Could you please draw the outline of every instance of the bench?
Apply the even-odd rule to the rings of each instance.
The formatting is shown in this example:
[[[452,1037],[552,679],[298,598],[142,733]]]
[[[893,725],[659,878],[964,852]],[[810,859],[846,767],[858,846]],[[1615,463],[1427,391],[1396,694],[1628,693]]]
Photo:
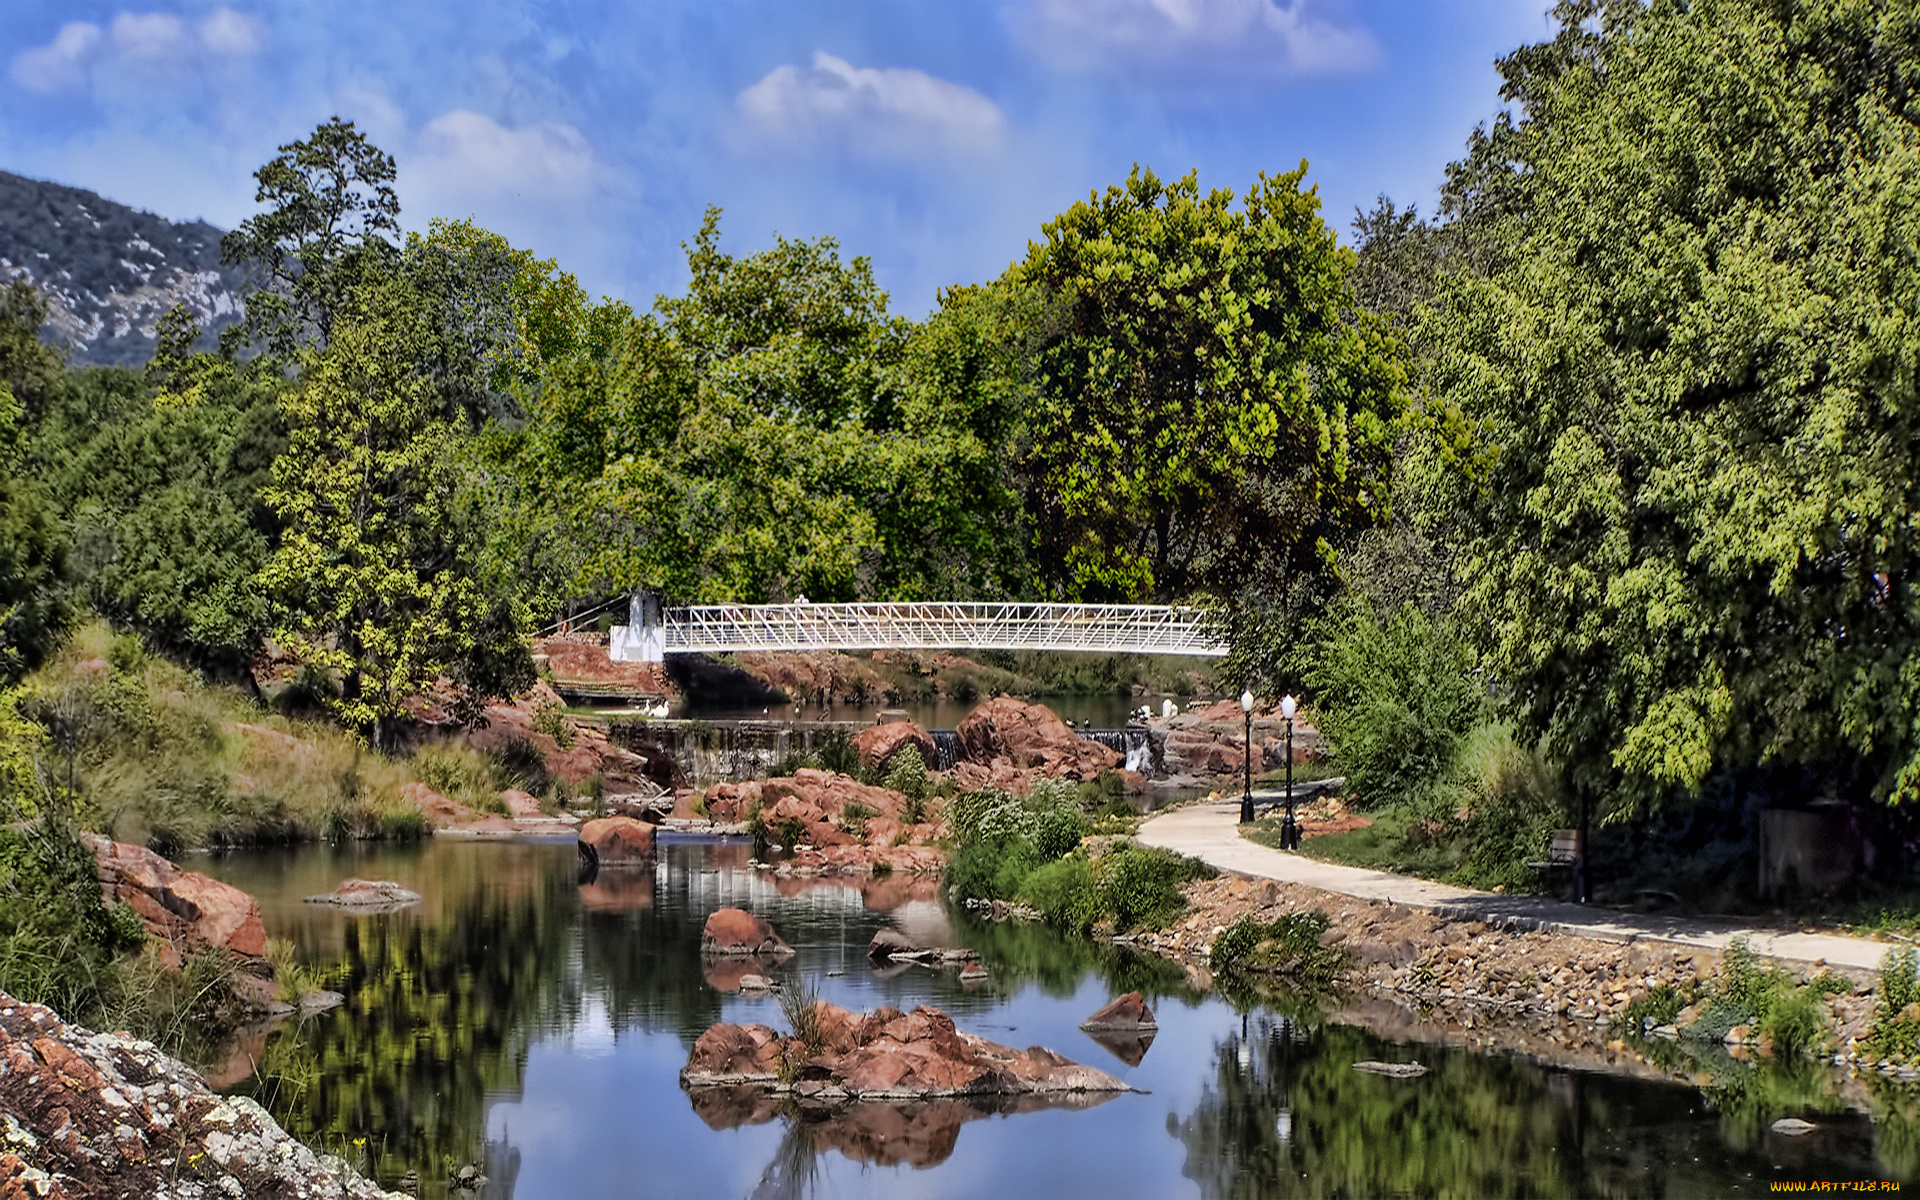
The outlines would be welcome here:
[[[1580,859],[1581,836],[1578,829],[1555,829],[1551,834],[1547,859],[1540,861],[1532,861],[1525,864],[1528,868],[1538,870],[1564,869],[1574,867]]]

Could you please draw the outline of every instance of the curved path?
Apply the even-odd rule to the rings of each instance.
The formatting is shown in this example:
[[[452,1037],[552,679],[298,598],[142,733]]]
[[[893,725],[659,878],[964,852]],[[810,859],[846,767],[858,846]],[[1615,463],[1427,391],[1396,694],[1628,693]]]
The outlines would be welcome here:
[[[1220,869],[1249,876],[1299,884],[1359,898],[1418,907],[1513,928],[1542,930],[1618,942],[1649,939],[1722,950],[1735,937],[1745,934],[1756,952],[1772,958],[1876,971],[1892,944],[1859,937],[1797,932],[1727,919],[1675,917],[1630,913],[1533,897],[1503,895],[1460,888],[1411,877],[1328,863],[1265,847],[1241,837],[1238,830],[1239,797],[1226,800],[1196,803],[1149,817],[1141,826],[1136,840],[1197,857]]]

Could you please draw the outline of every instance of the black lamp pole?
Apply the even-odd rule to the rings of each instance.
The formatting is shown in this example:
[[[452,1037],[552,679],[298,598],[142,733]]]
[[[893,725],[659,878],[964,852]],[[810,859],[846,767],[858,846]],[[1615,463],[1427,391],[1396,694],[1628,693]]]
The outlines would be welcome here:
[[[1244,786],[1240,815],[1240,824],[1251,824],[1255,819],[1253,799],[1251,793],[1251,764],[1252,756],[1251,733],[1251,713],[1254,699],[1250,691],[1244,691],[1241,700],[1245,722],[1245,731],[1243,744]]]
[[[1293,783],[1293,728],[1297,702],[1293,696],[1289,695],[1282,700],[1281,709],[1287,725],[1286,756],[1286,783],[1285,816],[1281,833],[1281,849],[1293,850],[1298,848],[1300,837],[1299,829],[1295,819],[1295,801]]]

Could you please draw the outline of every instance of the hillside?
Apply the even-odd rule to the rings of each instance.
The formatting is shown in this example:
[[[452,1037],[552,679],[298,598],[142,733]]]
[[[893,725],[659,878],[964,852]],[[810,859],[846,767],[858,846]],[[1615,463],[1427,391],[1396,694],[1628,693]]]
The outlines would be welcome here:
[[[185,303],[195,314],[209,337],[238,318],[240,271],[220,265],[220,230],[204,222],[179,223],[105,199],[96,193],[0,171],[0,280],[24,276],[42,290],[51,310],[42,338],[69,351],[72,365],[139,365],[153,354],[156,321],[176,304]]]

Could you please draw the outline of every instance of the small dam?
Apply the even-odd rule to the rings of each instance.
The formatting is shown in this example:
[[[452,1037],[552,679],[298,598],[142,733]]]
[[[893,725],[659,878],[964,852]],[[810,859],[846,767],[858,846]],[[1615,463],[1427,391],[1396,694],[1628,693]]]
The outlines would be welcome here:
[[[671,765],[673,786],[703,788],[726,782],[740,782],[773,776],[792,760],[807,756],[831,759],[838,753],[851,753],[851,740],[871,722],[841,721],[788,722],[784,721],[604,718],[610,740],[625,749]],[[1159,738],[1144,725],[1112,729],[1075,729],[1077,734],[1120,753],[1124,769],[1154,775],[1161,759]],[[955,729],[928,729],[937,750],[929,770],[950,770],[959,760],[960,747]]]

